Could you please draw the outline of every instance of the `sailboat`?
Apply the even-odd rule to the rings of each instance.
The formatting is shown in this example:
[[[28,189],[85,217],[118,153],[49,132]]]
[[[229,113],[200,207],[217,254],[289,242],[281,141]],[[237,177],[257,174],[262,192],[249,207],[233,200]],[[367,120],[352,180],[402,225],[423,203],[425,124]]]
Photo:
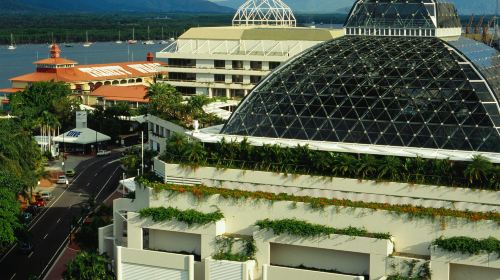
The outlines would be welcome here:
[[[117,41],[114,43],[118,44],[122,44],[123,42],[121,40],[121,31],[119,31],[119,37]]]
[[[128,44],[136,44],[137,42],[137,40],[135,40],[135,28],[133,28],[133,30],[132,39],[130,40],[128,40]]]
[[[70,48],[68,47],[73,47],[73,44],[69,43],[68,38],[68,34],[66,31],[66,43],[65,41],[64,46]]]
[[[148,32],[147,30],[148,34],[148,40],[143,42],[143,44],[147,45],[151,45],[155,44],[155,42],[151,40],[150,39],[150,28],[148,25]]]
[[[89,42],[88,35],[88,31],[86,31],[86,41],[83,45],[83,47],[90,47],[92,44],[93,43]]]
[[[165,40],[164,39],[164,28],[162,27],[161,39],[163,39],[158,43],[161,44],[167,44],[169,43]]]
[[[14,50],[18,47],[15,45],[14,38],[14,37],[12,33],[11,34],[11,43],[8,47],[9,50]]]

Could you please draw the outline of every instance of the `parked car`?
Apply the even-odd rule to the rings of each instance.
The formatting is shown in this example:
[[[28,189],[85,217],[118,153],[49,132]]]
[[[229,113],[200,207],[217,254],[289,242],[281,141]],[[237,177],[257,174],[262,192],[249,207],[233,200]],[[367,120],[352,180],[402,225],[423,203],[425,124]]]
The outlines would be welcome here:
[[[70,170],[66,170],[65,175],[68,177],[74,177],[76,173],[75,173],[74,169],[68,169]]]
[[[22,253],[27,254],[31,253],[33,250],[33,244],[29,241],[20,241],[19,244],[19,248]]]
[[[59,177],[58,175],[57,184],[66,184],[68,181],[68,177],[67,179],[66,175],[60,175]]]
[[[97,156],[107,156],[111,154],[111,151],[107,150],[100,150],[97,152]]]
[[[40,209],[37,205],[31,205],[27,207],[24,211],[24,213],[29,213],[33,216],[37,215],[39,213]]]
[[[31,220],[33,216],[31,213],[27,212],[24,212],[21,214],[21,218],[24,223],[29,223]]]
[[[40,197],[36,198],[36,200],[30,203],[31,205],[39,207],[44,207],[46,205],[45,200]]]
[[[45,200],[46,201],[50,201],[52,198],[52,193],[47,191],[44,191],[40,193],[40,198]]]

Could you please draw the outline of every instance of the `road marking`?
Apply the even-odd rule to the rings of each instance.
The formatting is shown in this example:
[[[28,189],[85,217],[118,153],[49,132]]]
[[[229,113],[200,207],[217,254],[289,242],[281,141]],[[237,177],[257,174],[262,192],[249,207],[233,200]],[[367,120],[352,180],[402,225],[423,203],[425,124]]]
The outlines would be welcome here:
[[[77,180],[86,170],[92,166],[101,162],[102,161],[97,161],[90,164],[84,168],[64,190],[57,198],[52,204],[53,207],[60,199],[71,187]],[[37,216],[39,217],[33,224],[32,223],[28,229],[29,230],[33,229],[33,228],[41,219],[48,211],[49,210],[53,208],[51,207],[50,208],[43,212],[42,215]]]
[[[16,246],[17,245],[13,245],[0,260],[0,263],[4,261],[4,260]]]
[[[11,280],[15,278],[16,274],[15,272],[10,279]]]
[[[61,219],[62,218],[59,218],[56,223],[60,223]]]
[[[47,238],[48,234],[49,233],[45,234],[46,235],[42,238],[45,240]]]
[[[88,183],[87,184],[86,186],[88,186],[86,187],[90,186],[90,182]]]
[[[32,251],[28,256],[28,258],[32,258],[31,257],[34,253],[34,251]]]
[[[95,198],[97,201],[97,199],[101,193],[106,187],[109,182],[115,174],[117,170],[121,168],[119,165],[108,179],[104,185],[103,185],[101,189],[98,193]]]
[[[94,175],[94,177],[97,177],[99,174],[97,171]]]
[[[56,256],[60,254],[60,252],[59,252],[64,245],[65,245],[67,241],[69,236],[66,236],[65,240],[62,243],[51,258],[47,264],[44,268],[39,276],[40,279],[44,279],[42,277],[50,264]]]

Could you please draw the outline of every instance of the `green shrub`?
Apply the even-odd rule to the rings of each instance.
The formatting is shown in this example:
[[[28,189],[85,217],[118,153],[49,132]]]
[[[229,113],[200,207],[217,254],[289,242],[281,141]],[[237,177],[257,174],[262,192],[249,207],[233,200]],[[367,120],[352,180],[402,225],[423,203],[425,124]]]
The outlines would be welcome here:
[[[224,215],[219,211],[214,212],[206,214],[197,211],[192,209],[188,210],[180,210],[176,208],[170,207],[166,208],[162,207],[156,208],[146,208],[142,209],[139,213],[141,218],[152,218],[154,222],[159,222],[171,220],[175,219],[180,222],[183,222],[191,226],[194,224],[204,225],[218,221],[224,218]]]
[[[464,254],[470,254],[474,255],[479,254],[483,252],[491,253],[495,253],[500,257],[500,241],[493,237],[486,238],[481,240],[469,237],[459,236],[460,237],[442,238],[436,239],[432,244],[437,246],[442,249],[451,252],[456,252]]]
[[[332,234],[375,238],[380,239],[390,239],[391,235],[388,233],[369,233],[367,230],[353,227],[350,227],[342,229],[338,229],[317,224],[312,224],[307,222],[294,219],[271,220],[267,219],[255,222],[260,229],[272,230],[277,235],[286,234],[304,237],[313,237]]]

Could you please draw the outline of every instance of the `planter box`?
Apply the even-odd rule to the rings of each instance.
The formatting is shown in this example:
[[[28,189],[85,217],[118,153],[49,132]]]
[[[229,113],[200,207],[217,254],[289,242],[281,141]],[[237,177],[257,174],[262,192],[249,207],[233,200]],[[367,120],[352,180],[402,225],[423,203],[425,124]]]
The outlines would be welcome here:
[[[294,280],[315,279],[313,280],[364,280],[363,276],[346,275],[342,274],[323,272],[301,269],[283,267],[268,265],[264,265],[263,270],[263,280],[275,280],[279,279]]]
[[[240,262],[221,260],[215,260],[208,257],[205,261],[205,280],[254,280],[253,271],[255,267],[255,261]]]

